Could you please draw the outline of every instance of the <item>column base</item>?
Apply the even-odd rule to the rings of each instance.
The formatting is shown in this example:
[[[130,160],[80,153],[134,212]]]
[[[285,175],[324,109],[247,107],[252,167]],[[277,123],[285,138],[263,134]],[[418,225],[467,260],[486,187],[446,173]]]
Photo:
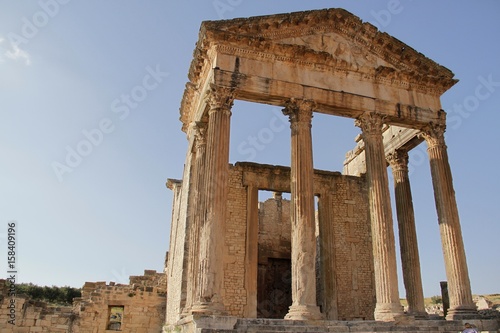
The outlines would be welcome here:
[[[191,315],[192,314],[191,312],[191,308],[187,308],[185,307],[180,314],[180,319],[182,319],[186,317]]]
[[[289,307],[289,311],[286,315],[284,319],[287,320],[320,320],[324,319],[324,315],[320,311],[319,306],[301,305],[293,305]]]
[[[427,319],[429,316],[427,312],[423,311],[409,311],[408,314],[415,317],[415,319]]]
[[[374,317],[376,321],[396,321],[404,316],[403,309],[400,303],[377,303],[375,309],[374,313]]]
[[[446,320],[455,320],[472,319],[479,318],[479,313],[478,315],[477,309],[475,305],[471,305],[467,306],[460,306],[456,308],[452,308],[448,309],[446,317]]]
[[[220,302],[198,302],[192,306],[189,310],[189,314],[196,315],[217,316],[221,316],[226,314],[225,308],[224,305]]]
[[[163,333],[185,333],[206,332],[233,331],[237,322],[237,317],[225,316],[201,315],[191,315],[181,319],[174,324],[166,324],[163,328]]]

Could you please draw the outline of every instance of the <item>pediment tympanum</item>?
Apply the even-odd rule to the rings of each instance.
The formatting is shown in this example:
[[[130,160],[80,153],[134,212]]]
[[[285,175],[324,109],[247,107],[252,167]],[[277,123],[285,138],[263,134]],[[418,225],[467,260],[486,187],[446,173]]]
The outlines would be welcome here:
[[[332,33],[322,33],[310,35],[291,37],[276,41],[283,44],[301,45],[318,52],[324,52],[330,54],[332,57],[350,64],[353,70],[360,70],[364,68],[370,68],[374,69],[382,66],[391,68],[395,68],[390,63],[374,55],[366,49],[349,40],[338,34]]]
[[[353,57],[363,56],[373,65],[380,65],[429,76],[452,79],[454,74],[449,70],[431,60],[404,43],[386,33],[380,31],[368,22],[364,22],[354,15],[342,9],[329,9],[308,11],[248,18],[216,21],[207,21],[202,24],[198,46],[203,48],[204,39],[211,32],[223,32],[227,34],[218,35],[219,41],[214,40],[210,42],[219,43],[231,42],[231,36],[246,37],[283,44],[300,45],[315,51],[325,52],[345,60],[353,60],[348,56],[351,51]],[[245,39],[241,39],[241,47],[249,41]],[[365,63],[360,58],[353,63]]]

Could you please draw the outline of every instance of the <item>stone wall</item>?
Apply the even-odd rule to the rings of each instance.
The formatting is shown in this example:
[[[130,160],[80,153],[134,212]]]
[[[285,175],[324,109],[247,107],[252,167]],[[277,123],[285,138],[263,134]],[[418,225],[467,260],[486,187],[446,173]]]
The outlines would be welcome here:
[[[18,295],[14,298],[10,297],[5,286],[5,280],[0,279],[0,333],[25,333],[38,332],[61,333],[71,332],[72,333],[81,333],[78,329],[78,318],[74,313],[72,307],[58,307],[50,306],[44,302],[30,300],[26,295]],[[13,323],[8,323],[14,319]]]
[[[121,324],[116,326],[115,330],[119,330],[134,333],[160,333],[164,322],[165,308],[166,302],[164,286],[150,286],[146,283],[141,284],[121,285],[107,285],[103,282],[92,283],[86,282],[83,288],[81,299],[76,299],[74,303],[74,310],[79,319],[79,329],[78,333],[84,333],[107,332],[110,327],[110,313],[113,307],[123,307],[123,316],[121,319]],[[147,282],[142,279],[141,282]]]
[[[165,319],[166,289],[165,275],[152,270],[146,270],[144,276],[130,276],[130,285],[100,282],[86,282],[82,290],[82,297],[75,298],[72,306],[58,307],[43,302],[31,300],[26,295],[15,295],[15,325],[7,324],[11,311],[10,307],[11,300],[4,280],[0,280],[0,333],[26,333],[37,332],[60,333],[98,333],[113,332],[117,330],[108,330],[110,322],[110,312],[113,307],[123,308],[122,317],[115,326],[128,333],[160,333]]]
[[[370,221],[369,217],[368,196],[364,178],[343,176],[336,179],[335,190],[331,195],[332,199],[331,205],[333,213],[333,220],[331,224],[334,237],[333,244],[335,257],[336,287],[338,307],[338,320],[372,319],[376,300],[375,295],[373,259]]]
[[[259,263],[265,263],[268,258],[281,258],[290,259],[291,245],[290,201],[282,198],[281,192],[275,192],[274,197],[263,202],[259,203],[259,237],[258,241],[259,253]]]
[[[318,265],[324,274],[318,273],[319,301],[329,319],[351,320],[356,319],[373,319],[375,300],[371,235],[366,179],[362,177],[344,176],[337,172],[329,172],[316,170],[315,175],[315,190],[318,200],[319,238]],[[250,239],[246,224],[249,195],[248,188],[253,187],[262,190],[285,192],[290,192],[290,169],[286,167],[263,165],[251,163],[238,163],[230,168],[230,176],[225,246],[225,291],[224,300],[229,314],[238,317],[245,317],[245,289],[250,287],[252,276],[247,276],[248,266],[258,264],[245,261],[245,243]],[[282,259],[290,258],[290,223],[284,223],[290,219],[290,203],[285,200],[270,199],[260,205],[259,215],[258,242],[259,246],[258,263],[263,264],[267,258]]]
[[[237,172],[234,167],[231,167],[229,177],[229,188],[227,208],[227,216],[225,232],[225,245],[224,272],[224,304],[227,311],[232,315],[243,317],[245,309],[247,303],[245,285],[245,274],[246,270],[245,263],[246,229],[247,207],[247,191],[243,184],[241,172]]]

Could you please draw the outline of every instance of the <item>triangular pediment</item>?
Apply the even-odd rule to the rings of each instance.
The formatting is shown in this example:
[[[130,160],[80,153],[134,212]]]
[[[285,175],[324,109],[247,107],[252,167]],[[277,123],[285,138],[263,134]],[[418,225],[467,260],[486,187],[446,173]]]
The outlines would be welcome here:
[[[378,103],[380,108],[390,109],[395,123],[405,123],[400,119],[403,112],[408,113],[408,118],[421,120],[423,112],[429,115],[426,119],[440,119],[438,98],[457,82],[452,72],[406,44],[342,9],[317,10],[255,17],[203,22],[201,28],[188,75],[189,79],[181,105],[181,118],[186,129],[195,111],[202,115],[204,111],[200,93],[212,83],[235,90],[239,99],[281,105],[284,99],[303,94],[307,87],[309,97],[314,89],[317,100],[324,97],[323,112],[332,114],[344,109],[346,116],[353,116],[352,109],[359,110],[362,104]],[[358,106],[346,105],[335,109],[330,105],[334,99],[337,104],[345,100],[346,93],[351,98],[362,96]],[[392,106],[380,106],[385,103]]]
[[[443,92],[456,83],[453,73],[448,69],[438,64],[397,39],[380,31],[370,23],[364,22],[354,15],[342,9],[317,10],[255,17],[250,18],[203,22],[198,46],[200,50],[206,36],[216,36],[212,43],[231,43],[234,47],[239,41],[242,48],[249,47],[258,48],[277,49],[269,46],[271,44],[280,44],[284,46],[296,47],[302,53],[309,51],[313,53],[327,54],[330,62],[346,64],[346,68],[363,72],[380,72],[389,73],[394,77],[397,72],[413,75],[425,84],[429,83],[435,83],[443,88]]]

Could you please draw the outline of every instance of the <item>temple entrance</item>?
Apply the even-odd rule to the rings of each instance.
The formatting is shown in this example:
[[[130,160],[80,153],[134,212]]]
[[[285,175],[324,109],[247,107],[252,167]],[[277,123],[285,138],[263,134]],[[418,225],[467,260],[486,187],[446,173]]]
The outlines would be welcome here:
[[[257,288],[258,292],[257,301],[257,317],[262,318],[271,318],[280,319],[284,318],[287,313],[292,302],[291,287],[291,259],[268,258],[267,264],[259,264],[258,271],[258,284]]]
[[[292,303],[291,286],[291,235],[290,202],[288,193],[261,191],[259,193],[258,218],[258,251],[257,286],[257,318],[268,318],[283,319],[288,312]]]

